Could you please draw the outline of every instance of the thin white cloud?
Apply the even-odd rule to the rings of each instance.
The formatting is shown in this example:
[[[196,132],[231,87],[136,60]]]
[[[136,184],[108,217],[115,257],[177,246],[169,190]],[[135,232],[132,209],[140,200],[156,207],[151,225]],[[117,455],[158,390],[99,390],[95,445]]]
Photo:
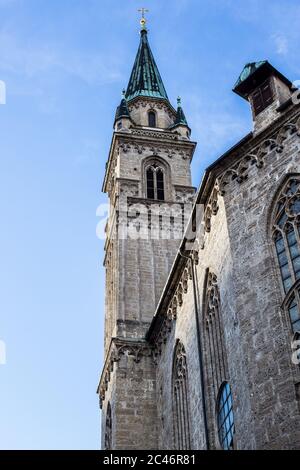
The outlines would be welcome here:
[[[280,34],[276,35],[273,35],[272,38],[274,41],[275,46],[277,54],[282,55],[287,55],[289,51],[289,47],[288,40],[284,35]]]
[[[288,60],[288,64],[296,73],[300,73],[298,52],[300,40],[300,31],[299,27],[300,19],[300,9],[299,0],[275,0],[271,1],[267,0],[249,0],[246,2],[243,0],[210,0],[216,4],[219,4],[219,7],[224,9],[240,22],[251,24],[251,28],[255,28],[259,34],[266,37],[265,47],[266,53],[262,58],[266,58],[266,54],[274,53]]]

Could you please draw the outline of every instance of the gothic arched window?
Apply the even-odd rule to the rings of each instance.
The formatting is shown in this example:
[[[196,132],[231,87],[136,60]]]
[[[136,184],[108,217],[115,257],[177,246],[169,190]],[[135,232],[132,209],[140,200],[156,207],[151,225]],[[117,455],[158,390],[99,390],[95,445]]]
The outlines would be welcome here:
[[[300,176],[295,176],[290,178],[284,186],[276,202],[275,209],[273,215],[273,223],[272,228],[275,247],[282,280],[283,287],[285,294],[289,293],[289,302],[285,305],[290,318],[293,331],[300,331],[300,302],[299,289],[296,288],[296,283],[300,278]]]
[[[164,171],[161,167],[156,164],[152,164],[151,166],[147,168],[146,174],[147,184],[147,199],[156,199],[161,201],[165,201],[165,178]]]
[[[156,127],[156,113],[154,111],[150,111],[148,114],[148,123],[149,127],[154,127],[152,128]]]
[[[178,340],[175,350],[173,364],[173,376],[172,380],[173,394],[173,407],[174,429],[174,444],[176,450],[187,450],[191,449],[190,434],[189,414],[188,391],[188,376],[186,356],[184,345]]]
[[[207,363],[207,372],[210,374],[209,381],[214,390],[215,399],[216,399],[220,385],[223,383],[227,376],[227,364],[224,341],[224,336],[220,308],[220,296],[217,277],[214,273],[208,271],[206,286],[204,311],[205,331],[205,347]]]
[[[300,311],[299,307],[300,303],[300,281],[297,281],[297,282],[294,288],[287,297],[284,303],[286,309],[289,315],[293,332],[295,334],[299,333],[300,335]]]
[[[204,364],[206,380],[207,416],[210,445],[211,448],[217,448],[216,436],[219,429],[215,429],[219,419],[216,415],[216,411],[218,404],[220,389],[228,377],[228,368],[225,345],[224,330],[222,320],[220,305],[220,295],[217,276],[208,270],[207,275],[204,293],[203,318],[204,322],[203,335],[203,346]]]
[[[227,450],[233,450],[234,425],[233,404],[232,395],[230,387],[228,382],[224,382],[220,389],[217,408],[218,433],[219,439],[222,449]]]
[[[110,402],[108,402],[106,414],[106,418],[105,435],[105,450],[112,450],[112,418],[111,407]]]

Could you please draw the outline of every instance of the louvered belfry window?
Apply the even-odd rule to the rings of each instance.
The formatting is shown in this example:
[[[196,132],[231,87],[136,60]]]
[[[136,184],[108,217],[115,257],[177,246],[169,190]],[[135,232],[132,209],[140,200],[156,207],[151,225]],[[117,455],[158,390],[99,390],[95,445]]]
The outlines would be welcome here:
[[[271,82],[269,78],[267,81],[266,81],[253,93],[252,98],[253,108],[255,116],[259,114],[271,104],[274,100],[274,95]]]

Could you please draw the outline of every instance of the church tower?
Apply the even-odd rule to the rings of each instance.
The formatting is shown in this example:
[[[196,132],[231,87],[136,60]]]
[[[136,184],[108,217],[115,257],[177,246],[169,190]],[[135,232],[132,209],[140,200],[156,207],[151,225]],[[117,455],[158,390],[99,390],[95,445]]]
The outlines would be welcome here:
[[[103,191],[109,195],[110,211],[106,228],[106,236],[104,264],[106,273],[105,328],[105,362],[98,390],[102,412],[102,449],[157,449],[157,396],[154,360],[145,337],[175,258],[193,202],[195,191],[191,184],[190,166],[196,144],[190,140],[191,131],[189,127],[179,99],[175,110],[171,104],[149,45],[144,14],[141,22],[140,43],[128,86],[116,111],[112,141],[108,158],[103,186]]]

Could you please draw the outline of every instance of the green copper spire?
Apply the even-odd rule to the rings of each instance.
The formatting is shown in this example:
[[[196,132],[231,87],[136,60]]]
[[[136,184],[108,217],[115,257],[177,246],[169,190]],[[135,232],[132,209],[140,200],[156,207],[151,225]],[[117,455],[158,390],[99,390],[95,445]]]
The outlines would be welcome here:
[[[129,101],[138,96],[143,96],[168,100],[168,97],[163,82],[156,64],[148,42],[146,23],[145,19],[141,19],[141,36],[140,43],[126,93],[126,99]]]
[[[177,114],[176,119],[174,125],[184,125],[188,127],[188,124],[183,110],[181,104],[181,99],[182,98],[178,97],[177,102],[178,106],[177,110]]]

